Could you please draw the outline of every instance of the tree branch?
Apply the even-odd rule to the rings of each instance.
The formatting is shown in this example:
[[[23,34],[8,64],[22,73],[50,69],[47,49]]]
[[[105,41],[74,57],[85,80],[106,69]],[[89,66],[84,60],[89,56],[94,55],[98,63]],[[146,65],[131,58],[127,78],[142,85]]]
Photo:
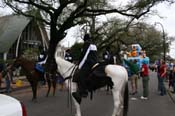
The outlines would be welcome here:
[[[42,5],[37,4],[31,0],[27,1],[19,0],[12,0],[15,2],[21,3],[29,5],[32,5],[39,9],[41,9],[50,14],[53,13],[49,10],[51,9],[53,10],[55,9],[51,7],[47,7]],[[6,1],[6,3],[7,3],[7,2]]]
[[[21,14],[27,17],[30,17],[38,20],[43,22],[48,25],[50,25],[50,22],[47,21],[41,18],[39,18],[37,17],[23,12],[17,8],[8,3],[6,3],[8,6],[12,8],[12,10],[18,14]]]

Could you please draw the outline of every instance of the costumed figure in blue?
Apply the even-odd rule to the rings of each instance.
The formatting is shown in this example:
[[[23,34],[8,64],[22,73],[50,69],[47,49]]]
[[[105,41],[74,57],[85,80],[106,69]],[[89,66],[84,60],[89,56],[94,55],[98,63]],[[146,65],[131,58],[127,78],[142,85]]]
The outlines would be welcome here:
[[[38,60],[35,66],[36,71],[40,72],[42,75],[42,79],[41,80],[43,85],[45,85],[46,82],[44,76],[44,69],[43,65],[46,63],[47,57],[46,52],[43,50],[42,50],[38,57]]]

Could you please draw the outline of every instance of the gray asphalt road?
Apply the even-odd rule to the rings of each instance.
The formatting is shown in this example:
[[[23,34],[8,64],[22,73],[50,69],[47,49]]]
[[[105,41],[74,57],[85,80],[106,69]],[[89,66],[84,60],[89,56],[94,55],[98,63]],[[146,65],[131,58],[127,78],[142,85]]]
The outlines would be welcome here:
[[[38,95],[38,102],[36,103],[31,102],[31,95],[32,97],[31,89],[27,89],[14,92],[13,91],[10,95],[15,97],[25,103],[28,112],[28,116],[72,116],[73,113],[74,115],[74,108],[72,108],[72,115],[71,113],[71,109],[70,104],[68,108],[68,96],[66,91],[62,91],[57,90],[56,95],[55,97],[51,96],[47,98],[45,96],[46,92],[46,88],[42,87],[43,88],[39,88]],[[138,94],[134,96],[130,96],[129,105],[129,111],[128,116],[175,116],[175,105],[172,101],[168,95],[164,96],[159,96],[157,93],[157,81],[156,74],[151,72],[150,77],[150,93],[149,100],[141,100],[140,97],[142,94],[142,87],[141,78],[139,81],[139,92]],[[94,95],[94,97],[92,101],[88,98],[89,99],[83,99],[83,101],[81,105],[82,111],[83,116],[110,116],[112,113],[113,104],[112,95],[107,95],[105,91],[101,90],[98,90]],[[133,97],[137,99],[133,100],[132,99]]]
[[[138,85],[139,83],[139,92],[138,94],[134,96],[130,96],[129,116],[175,116],[175,105],[172,100],[168,94],[164,96],[160,96],[157,91],[157,80],[156,73],[151,71],[150,72],[149,90],[150,91],[149,100],[141,100],[140,97],[142,94],[142,83],[140,78]],[[136,98],[138,100],[132,100],[132,97]],[[175,95],[171,95],[173,96],[173,99],[175,99]],[[167,85],[168,83],[166,82],[165,84]]]

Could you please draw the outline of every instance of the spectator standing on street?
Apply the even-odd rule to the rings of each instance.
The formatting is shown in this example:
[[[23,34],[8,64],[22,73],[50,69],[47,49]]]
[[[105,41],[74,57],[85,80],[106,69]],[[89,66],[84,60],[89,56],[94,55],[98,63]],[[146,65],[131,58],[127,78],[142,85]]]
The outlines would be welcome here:
[[[6,87],[6,93],[10,93],[10,85],[11,81],[10,83],[11,76],[10,78],[11,75],[10,73],[11,67],[11,65],[9,64],[7,64],[7,70],[6,68],[7,72],[5,77]]]
[[[129,66],[130,71],[131,75],[130,80],[131,78],[131,90],[132,88],[131,92],[132,90],[131,94],[134,95],[137,93],[137,86],[138,88],[137,84],[138,78],[139,66],[137,64],[137,60],[132,61],[128,61],[124,59],[124,63],[125,62],[127,66]]]
[[[10,77],[10,81],[12,84],[16,84],[15,83],[13,79],[13,72],[12,65],[9,70]]]
[[[161,59],[158,59],[156,63],[157,70],[156,68],[158,82],[158,89],[157,87],[159,93],[160,91],[160,87],[161,89],[160,84],[160,71]]]
[[[159,74],[160,72],[160,95],[163,96],[166,94],[166,91],[164,83],[166,78],[167,68],[164,60],[162,58],[161,63],[159,71],[160,70]]]
[[[173,67],[173,72],[172,81],[173,89],[174,90],[171,92],[175,94],[175,64]]]
[[[172,86],[173,88],[173,83],[174,71],[173,70],[174,64],[171,62],[169,65],[169,71],[168,76],[169,74],[168,78],[169,82],[169,90]]]
[[[141,74],[142,79],[143,91],[143,96],[141,96],[141,99],[143,99],[147,100],[149,95],[149,77],[148,64],[146,63],[149,63],[145,60],[142,61]]]

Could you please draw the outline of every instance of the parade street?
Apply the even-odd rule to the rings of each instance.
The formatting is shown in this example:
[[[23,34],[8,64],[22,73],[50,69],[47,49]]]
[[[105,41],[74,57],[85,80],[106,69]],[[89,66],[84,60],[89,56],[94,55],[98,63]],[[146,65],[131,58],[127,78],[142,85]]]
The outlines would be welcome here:
[[[54,97],[51,94],[47,99],[45,96],[47,87],[40,87],[38,93],[38,102],[34,103],[31,100],[32,96],[32,92],[30,87],[25,89],[12,92],[10,95],[11,96],[15,97],[21,101],[26,105],[28,116],[73,116],[74,111],[73,103],[71,108],[71,101],[68,101],[68,93],[66,90],[62,91],[61,92],[58,88]],[[139,85],[139,91],[137,95],[131,96],[130,94],[129,103],[129,109],[128,116],[175,116],[175,104],[174,104],[172,99],[171,98],[172,97],[175,101],[175,95],[171,94],[170,98],[168,93],[164,96],[160,96],[157,91],[157,80],[156,73],[150,71],[150,91],[149,100],[141,100],[140,97],[142,94],[142,81],[140,78],[138,83]],[[81,105],[82,111],[82,116],[111,116],[113,109],[113,102],[112,95],[106,93],[105,89],[97,90],[94,94],[93,100],[91,102],[90,98],[84,99]]]

